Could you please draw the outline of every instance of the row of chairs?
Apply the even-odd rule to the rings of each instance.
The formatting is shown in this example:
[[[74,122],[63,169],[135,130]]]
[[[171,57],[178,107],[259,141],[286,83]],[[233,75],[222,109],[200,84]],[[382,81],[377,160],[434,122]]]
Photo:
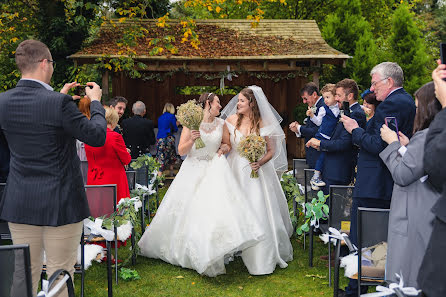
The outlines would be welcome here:
[[[389,212],[389,209],[358,208],[358,243],[357,250],[360,251],[365,247],[369,247],[387,240],[387,236]],[[353,192],[354,186],[332,185],[329,189],[329,196],[328,201],[329,211],[328,222],[319,226],[322,232],[328,232],[328,228],[332,227],[348,234],[350,227],[350,211],[352,203]],[[303,165],[304,159],[293,159],[293,174],[297,181],[301,183],[303,179],[305,203],[317,196],[317,191],[313,190],[309,182],[315,170],[304,168],[303,172],[298,170],[298,168],[306,167]],[[366,274],[361,264],[363,255],[358,251],[358,273],[354,278],[356,277],[358,282],[358,293],[360,296],[360,285],[376,285],[381,282],[385,282],[384,270],[372,276]],[[341,245],[347,245],[351,253],[355,251],[348,238],[345,240],[336,239],[334,246],[335,251],[334,284],[334,296],[338,297],[339,281],[340,255]],[[314,229],[312,226],[308,232],[309,240],[309,266],[313,267],[313,245]],[[328,243],[329,266],[329,285],[331,286],[332,280],[331,265],[331,239]],[[297,217],[296,205],[293,202],[294,213]],[[304,234],[304,250],[305,248],[306,234]]]

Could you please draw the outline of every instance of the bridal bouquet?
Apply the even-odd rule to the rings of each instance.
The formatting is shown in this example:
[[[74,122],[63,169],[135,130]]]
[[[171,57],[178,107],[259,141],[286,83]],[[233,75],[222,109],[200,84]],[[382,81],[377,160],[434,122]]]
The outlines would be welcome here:
[[[265,154],[266,148],[265,150],[266,143],[265,139],[258,135],[254,134],[250,134],[242,139],[239,143],[237,149],[240,155],[245,158],[251,163],[256,162]],[[250,176],[252,178],[257,178],[259,177],[258,173],[252,170]]]
[[[177,109],[177,118],[180,123],[184,126],[192,130],[199,130],[200,125],[203,119],[203,108],[197,104],[195,100],[190,100],[185,103],[180,105]],[[199,149],[205,147],[205,145],[201,138],[197,138],[195,141],[195,145],[196,149]]]

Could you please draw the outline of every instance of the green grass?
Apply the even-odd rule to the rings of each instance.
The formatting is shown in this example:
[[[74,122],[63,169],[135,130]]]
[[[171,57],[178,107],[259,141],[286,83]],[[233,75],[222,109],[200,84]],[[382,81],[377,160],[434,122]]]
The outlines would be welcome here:
[[[328,269],[326,265],[327,261],[320,260],[319,256],[327,254],[327,246],[315,237],[314,267],[308,268],[308,241],[306,250],[304,250],[301,238],[292,237],[292,242],[294,250],[294,260],[290,262],[288,267],[284,269],[277,267],[273,275],[261,276],[250,276],[240,257],[226,266],[226,274],[213,278],[202,276],[194,271],[171,265],[160,260],[150,259],[141,256],[137,258],[137,265],[128,267],[137,270],[141,278],[140,280],[126,281],[120,279],[117,286],[113,281],[113,296],[129,297],[134,296],[260,296],[300,296],[304,297],[323,296],[332,296],[333,288],[328,286]],[[86,271],[85,282],[85,296],[107,296],[106,263],[95,263]],[[80,275],[75,275],[76,296],[80,296]],[[122,260],[129,252],[128,248],[119,248],[119,256]],[[347,279],[341,276],[341,288],[346,285]]]

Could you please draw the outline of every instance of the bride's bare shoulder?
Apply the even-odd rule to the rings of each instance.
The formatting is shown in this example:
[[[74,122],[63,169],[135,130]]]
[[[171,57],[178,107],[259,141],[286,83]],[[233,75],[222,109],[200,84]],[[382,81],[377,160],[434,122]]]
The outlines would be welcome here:
[[[237,114],[232,114],[234,115],[231,115],[226,119],[230,124],[235,125],[237,121]]]

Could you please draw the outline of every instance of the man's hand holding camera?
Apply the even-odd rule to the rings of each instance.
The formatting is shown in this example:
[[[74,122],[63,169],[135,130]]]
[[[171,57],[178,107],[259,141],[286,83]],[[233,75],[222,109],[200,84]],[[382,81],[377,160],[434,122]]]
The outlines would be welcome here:
[[[101,101],[102,93],[102,91],[99,85],[94,82],[87,82],[85,88],[85,95],[90,98],[91,101]],[[60,93],[67,94],[68,94],[69,90],[73,88],[77,88],[81,86],[79,83],[75,82],[70,82],[72,83],[66,83],[62,89],[61,88]],[[75,96],[72,96],[73,100],[77,100],[81,98],[82,97],[78,95],[74,95]]]

